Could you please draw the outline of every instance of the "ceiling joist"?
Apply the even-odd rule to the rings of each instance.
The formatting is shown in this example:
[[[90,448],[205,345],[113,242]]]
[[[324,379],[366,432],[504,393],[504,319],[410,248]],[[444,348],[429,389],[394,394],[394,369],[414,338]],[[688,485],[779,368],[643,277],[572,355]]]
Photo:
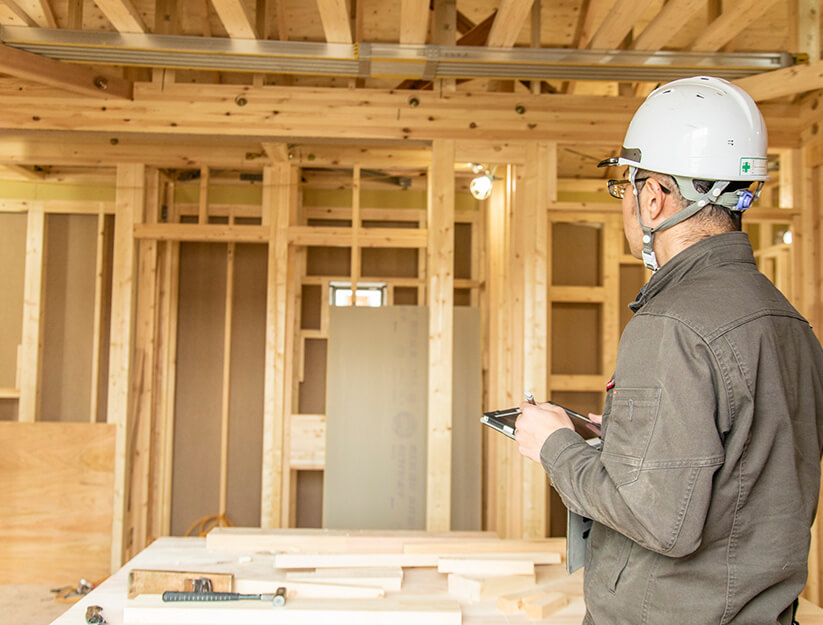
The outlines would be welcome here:
[[[744,89],[757,101],[792,95],[823,88],[823,61],[817,61],[809,64],[793,66],[736,80],[734,83]]]
[[[597,50],[609,50],[619,48],[626,37],[632,30],[634,26],[653,0],[618,0],[613,6],[587,45],[587,48]]]
[[[400,29],[399,43],[403,44],[426,44],[430,21],[429,0],[401,0]]]
[[[691,45],[691,50],[696,51],[714,52],[719,50],[759,19],[775,4],[778,0],[737,0],[739,1],[725,3],[723,13],[704,29]]]
[[[234,39],[256,39],[257,35],[252,20],[242,0],[210,0],[221,21],[230,37]]]
[[[139,13],[132,4],[130,0],[95,0],[95,3],[105,16],[119,32],[130,33],[146,33],[148,30]]]
[[[504,48],[512,48],[530,13],[534,0],[501,0],[497,15],[489,33],[487,44],[489,47]]]
[[[670,0],[664,4],[662,9],[633,41],[630,49],[642,51],[654,51],[662,49],[667,42],[671,40],[695,13],[704,9],[706,0]]]
[[[103,76],[89,68],[44,57],[0,44],[0,73],[55,87],[79,94],[96,98],[108,98],[131,99],[132,93],[132,83],[123,79],[107,76]]]
[[[15,7],[26,14],[34,23],[34,25],[46,28],[57,28],[58,26],[51,6],[47,0],[3,0],[13,11]]]
[[[15,26],[26,26],[28,27],[37,26],[36,22],[12,0],[0,0],[0,23]]]
[[[317,4],[326,38],[327,43],[339,43],[352,44],[352,37],[350,21],[346,0],[317,0]]]

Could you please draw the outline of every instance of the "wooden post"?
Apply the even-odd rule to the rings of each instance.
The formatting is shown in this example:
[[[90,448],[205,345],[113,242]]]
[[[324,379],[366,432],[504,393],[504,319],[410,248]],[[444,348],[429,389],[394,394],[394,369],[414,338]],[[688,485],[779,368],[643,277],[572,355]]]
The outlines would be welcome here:
[[[205,166],[201,168],[199,192],[199,200],[198,223],[201,224],[208,224],[208,197],[209,173],[209,168]]]
[[[111,565],[113,573],[122,565],[126,542],[125,531],[127,496],[129,416],[132,404],[131,385],[133,358],[134,305],[136,284],[135,244],[133,236],[134,224],[142,220],[145,196],[145,166],[141,164],[117,164],[117,174],[111,324],[107,421],[116,425],[116,434]]]
[[[226,288],[225,301],[223,355],[223,366],[221,406],[220,470],[219,487],[219,498],[218,515],[225,516],[227,512],[228,485],[229,427],[231,396],[231,369],[232,329],[235,253],[235,243],[229,241],[227,248]],[[230,216],[229,223],[233,224],[234,219]]]
[[[264,168],[263,207],[263,221],[269,228],[265,365],[263,467],[261,495],[261,527],[282,527],[284,464],[284,431],[287,414],[285,402],[286,380],[286,336],[288,260],[289,255],[288,232],[291,202],[291,195],[297,192],[292,185],[293,179],[290,164],[278,163]]]
[[[525,213],[526,234],[523,251],[525,269],[523,298],[525,316],[523,350],[523,388],[532,392],[539,401],[548,400],[548,336],[547,332],[548,306],[547,244],[548,228],[547,203],[550,198],[550,188],[556,195],[556,144],[531,142],[527,146],[526,166]],[[547,524],[547,477],[541,465],[524,459],[523,490],[523,539],[545,537]]]
[[[360,165],[355,165],[353,170],[352,187],[352,232],[351,265],[350,269],[351,277],[352,305],[357,307],[357,285],[360,278],[361,270],[361,253],[359,243],[359,234],[361,226],[360,207],[361,171]]]
[[[451,493],[453,322],[454,240],[454,199],[455,193],[454,174],[455,142],[451,140],[434,140],[428,180],[428,233],[427,273],[429,316],[429,367],[428,420],[427,490],[426,526],[429,531],[450,531]]]
[[[104,277],[106,273],[105,269],[106,253],[106,233],[105,228],[106,218],[102,202],[97,217],[97,226],[95,276],[94,312],[91,364],[90,408],[89,421],[94,424],[97,420],[99,411],[100,365],[101,356],[103,311],[103,298],[105,290]]]
[[[44,208],[42,202],[34,202],[29,210],[27,228],[22,333],[18,418],[22,422],[35,422],[39,417],[42,364],[43,298],[45,256],[45,234],[46,230]]]

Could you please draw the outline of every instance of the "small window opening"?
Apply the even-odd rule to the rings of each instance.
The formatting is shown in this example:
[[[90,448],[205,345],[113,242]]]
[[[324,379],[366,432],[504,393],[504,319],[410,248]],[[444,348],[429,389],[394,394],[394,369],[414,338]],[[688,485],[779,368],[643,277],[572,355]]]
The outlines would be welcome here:
[[[367,307],[380,307],[386,305],[387,297],[387,287],[386,283],[358,283],[356,291],[356,305]],[[350,306],[354,305],[352,294],[351,282],[334,281],[330,283],[330,296],[329,301],[332,306]]]

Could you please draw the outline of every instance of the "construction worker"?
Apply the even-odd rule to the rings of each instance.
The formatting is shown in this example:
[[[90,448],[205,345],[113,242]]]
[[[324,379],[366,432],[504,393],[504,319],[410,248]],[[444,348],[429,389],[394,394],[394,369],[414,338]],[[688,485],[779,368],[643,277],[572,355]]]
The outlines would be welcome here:
[[[582,440],[563,411],[549,404],[522,404],[515,435],[522,454],[542,464],[569,510],[594,521],[586,548],[584,590],[587,611],[583,624],[612,625],[791,624],[796,599],[805,586],[811,527],[817,509],[823,432],[823,351],[809,324],[757,268],[747,235],[740,231],[740,219],[767,178],[767,134],[762,116],[748,93],[722,79],[699,77],[675,81],[653,91],[633,117],[619,156],[604,163],[625,167],[625,180],[609,180],[610,194],[622,200],[625,233],[632,250],[654,273],[631,307],[635,314],[621,337],[613,379],[609,382],[602,418],[602,452]]]

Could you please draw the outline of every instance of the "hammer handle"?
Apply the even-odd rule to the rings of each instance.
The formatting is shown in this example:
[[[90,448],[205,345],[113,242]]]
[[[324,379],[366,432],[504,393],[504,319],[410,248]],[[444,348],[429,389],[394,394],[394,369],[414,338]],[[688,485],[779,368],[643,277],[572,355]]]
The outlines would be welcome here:
[[[244,599],[249,598],[259,598],[259,595],[243,595],[239,593],[227,592],[217,592],[199,593],[184,591],[165,591],[162,595],[162,600],[167,602],[176,601],[227,601]]]

